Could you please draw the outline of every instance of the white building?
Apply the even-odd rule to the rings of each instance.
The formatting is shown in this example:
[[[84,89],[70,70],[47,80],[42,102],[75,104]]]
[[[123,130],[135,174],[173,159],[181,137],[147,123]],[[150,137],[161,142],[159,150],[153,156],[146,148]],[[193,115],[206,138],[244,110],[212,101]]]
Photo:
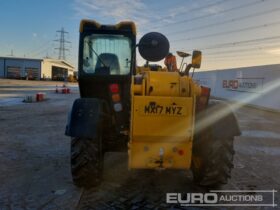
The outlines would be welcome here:
[[[74,66],[67,62],[68,61],[47,58],[41,59],[28,58],[10,57],[0,57],[0,78],[5,78],[20,79],[28,77],[28,79],[41,80],[39,79],[62,80],[70,75],[74,75]]]

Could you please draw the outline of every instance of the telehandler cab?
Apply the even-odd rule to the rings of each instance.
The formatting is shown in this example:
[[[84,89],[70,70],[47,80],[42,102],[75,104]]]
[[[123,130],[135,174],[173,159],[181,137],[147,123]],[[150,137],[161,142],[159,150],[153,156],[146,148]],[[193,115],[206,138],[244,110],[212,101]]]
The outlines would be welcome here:
[[[235,117],[228,105],[222,102],[209,100],[210,88],[199,86],[189,75],[190,68],[199,68],[201,61],[201,51],[193,51],[192,62],[179,72],[156,71],[147,65],[143,67],[136,67],[136,48],[138,47],[140,55],[147,61],[161,61],[169,52],[169,42],[165,36],[156,32],[148,33],[141,38],[138,44],[136,44],[136,28],[134,22],[121,22],[115,25],[102,25],[92,20],[82,20],[80,26],[78,78],[80,93],[80,98],[76,99],[70,112],[66,129],[66,134],[72,138],[71,145],[71,168],[73,180],[77,186],[86,187],[96,186],[101,183],[104,153],[110,151],[128,151],[128,169],[171,169],[192,170],[194,179],[197,184],[205,186],[211,186],[225,184],[230,176],[231,169],[233,165],[233,137],[241,134]],[[181,53],[182,59],[188,55]],[[185,66],[181,62],[181,67]]]

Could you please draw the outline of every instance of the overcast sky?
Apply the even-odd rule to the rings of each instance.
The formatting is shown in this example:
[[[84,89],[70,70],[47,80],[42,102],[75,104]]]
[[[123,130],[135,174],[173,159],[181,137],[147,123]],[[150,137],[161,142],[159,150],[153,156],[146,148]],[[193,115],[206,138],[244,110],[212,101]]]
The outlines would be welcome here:
[[[55,32],[63,27],[69,33],[65,37],[72,42],[69,46],[70,52],[66,60],[77,65],[78,32],[80,20],[84,18],[92,19],[105,24],[114,24],[123,20],[132,20],[136,22],[139,38],[144,34],[151,31],[161,32],[167,36],[170,42],[172,53],[178,50],[190,52],[194,49],[203,50],[202,70],[232,68],[236,67],[279,63],[280,55],[280,0],[160,0],[47,0],[11,0],[7,1],[1,0],[0,5],[0,56],[11,55],[11,49],[14,56],[23,57],[34,57],[38,58],[46,56],[57,57],[58,53],[54,49],[59,44],[52,41],[59,38]],[[144,61],[139,59],[140,64]]]

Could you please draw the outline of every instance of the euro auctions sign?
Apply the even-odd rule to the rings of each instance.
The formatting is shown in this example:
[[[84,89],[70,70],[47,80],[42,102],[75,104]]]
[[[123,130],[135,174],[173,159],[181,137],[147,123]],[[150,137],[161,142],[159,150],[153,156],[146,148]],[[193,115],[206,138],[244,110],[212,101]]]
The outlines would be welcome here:
[[[178,205],[188,207],[193,206],[206,207],[213,206],[211,207],[226,206],[235,206],[244,207],[246,206],[251,207],[255,207],[259,206],[264,207],[276,207],[277,205],[275,202],[275,194],[278,192],[275,190],[247,190],[249,191],[243,190],[211,190],[206,193],[166,193],[166,204]]]
[[[234,91],[249,92],[260,92],[263,88],[263,84],[264,78],[237,78],[235,79],[226,80],[222,80],[222,86],[225,90],[226,89]]]

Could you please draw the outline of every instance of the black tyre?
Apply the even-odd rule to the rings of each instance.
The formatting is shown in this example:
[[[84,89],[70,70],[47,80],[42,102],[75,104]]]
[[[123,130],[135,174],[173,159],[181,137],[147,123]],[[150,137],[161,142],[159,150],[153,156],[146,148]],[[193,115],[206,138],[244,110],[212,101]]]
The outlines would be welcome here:
[[[103,157],[101,145],[101,139],[97,138],[98,139],[78,138],[73,138],[71,142],[71,168],[72,176],[74,184],[79,187],[83,187],[87,188],[91,187],[96,186],[100,183],[102,179],[103,163]]]
[[[235,117],[226,104],[212,103],[207,110],[199,114],[196,120],[196,126],[200,126],[198,125],[203,121],[204,124],[206,118],[209,119],[213,118],[215,120],[206,120],[209,123],[205,127],[197,132],[194,139],[193,146],[192,166],[191,167],[193,173],[194,181],[199,185],[207,187],[214,187],[222,185],[227,183],[227,181],[231,176],[231,169],[233,168],[233,164],[234,148],[233,144],[234,136],[240,135],[239,128]],[[220,113],[225,113],[219,118],[215,117]],[[223,110],[227,110],[227,112],[223,112]]]

